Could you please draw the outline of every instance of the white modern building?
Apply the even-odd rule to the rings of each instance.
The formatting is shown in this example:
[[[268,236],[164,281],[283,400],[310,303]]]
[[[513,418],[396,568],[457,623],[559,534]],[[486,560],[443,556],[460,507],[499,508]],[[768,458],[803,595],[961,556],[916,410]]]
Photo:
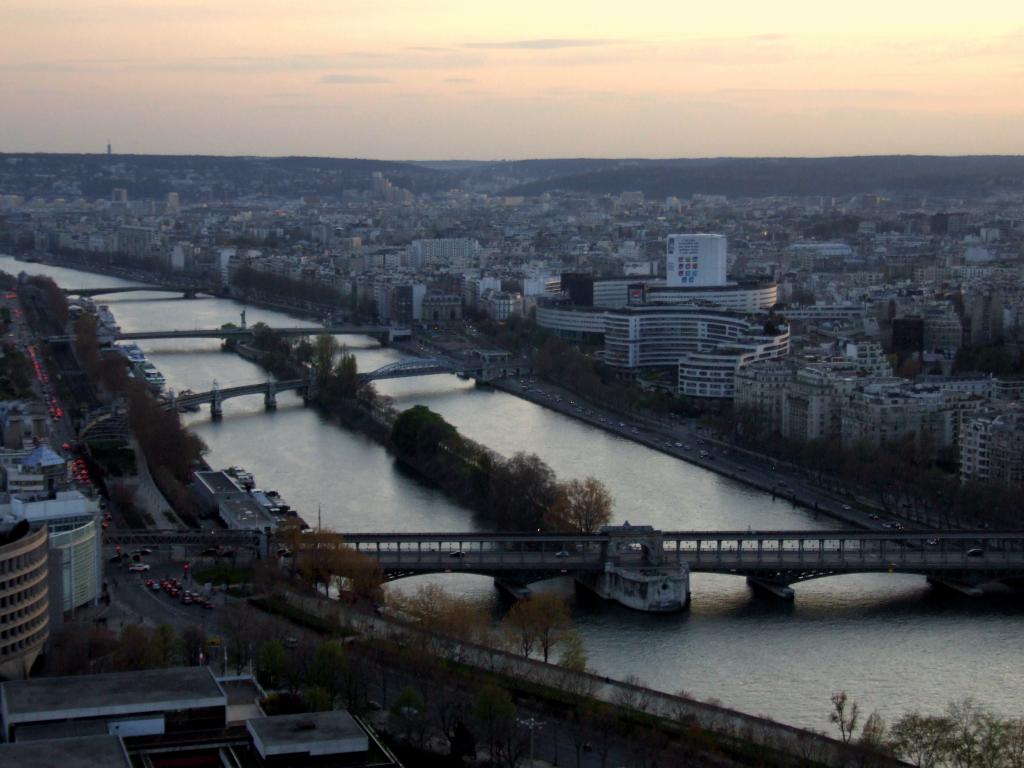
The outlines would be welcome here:
[[[0,523],[25,520],[35,529],[45,526],[49,533],[49,550],[59,553],[62,577],[63,612],[68,612],[87,605],[95,605],[102,594],[102,539],[98,519],[98,509],[95,503],[77,491],[57,492],[55,498],[32,501],[24,501],[16,498],[0,505]]]
[[[789,351],[789,328],[784,325],[774,325],[766,318],[725,311],[714,307],[649,305],[613,309],[574,307],[554,302],[540,302],[537,309],[537,323],[563,336],[574,338],[604,338],[603,360],[609,365],[627,371],[658,367],[673,367],[677,369],[679,393],[695,397],[728,398],[733,395],[733,379],[738,369],[751,363],[785,356]]]
[[[718,234],[674,234],[668,236],[667,245],[666,279],[668,286],[686,286],[690,287],[713,286],[721,286],[726,284],[727,265],[727,245],[725,236]]]

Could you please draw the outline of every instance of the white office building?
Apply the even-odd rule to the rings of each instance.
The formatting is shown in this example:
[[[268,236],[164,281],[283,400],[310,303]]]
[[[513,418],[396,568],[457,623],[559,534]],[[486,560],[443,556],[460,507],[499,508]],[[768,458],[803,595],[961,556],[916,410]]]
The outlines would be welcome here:
[[[703,286],[722,286],[726,284],[727,264],[727,245],[725,236],[716,234],[674,234],[668,236],[667,245],[666,277],[668,286],[698,287]]]

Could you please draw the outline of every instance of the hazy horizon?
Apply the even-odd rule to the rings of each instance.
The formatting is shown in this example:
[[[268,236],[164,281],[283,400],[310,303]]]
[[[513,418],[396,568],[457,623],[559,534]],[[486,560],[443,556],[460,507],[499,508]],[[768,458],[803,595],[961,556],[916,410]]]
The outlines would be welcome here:
[[[577,158],[847,157],[902,154],[954,156],[1024,154],[1024,6],[990,0],[948,8],[915,0],[897,4],[868,0],[851,7],[826,7],[800,0],[766,6],[748,1],[689,7],[663,0],[623,4],[515,2],[484,5],[447,0],[427,4],[403,0],[303,0],[286,6],[267,0],[105,0],[12,0],[0,13],[6,44],[0,55],[0,88],[5,114],[0,129],[2,152],[102,152],[109,138],[117,153],[341,157],[428,161]]]

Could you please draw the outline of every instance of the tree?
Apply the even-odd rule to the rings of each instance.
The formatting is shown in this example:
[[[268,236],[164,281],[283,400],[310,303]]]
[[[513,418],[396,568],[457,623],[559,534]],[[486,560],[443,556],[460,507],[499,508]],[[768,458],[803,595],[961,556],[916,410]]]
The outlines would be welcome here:
[[[412,742],[421,748],[425,740],[426,724],[426,704],[421,694],[413,687],[407,686],[396,699],[392,707],[392,712],[400,722],[406,741]]]
[[[905,759],[918,768],[936,768],[943,765],[949,753],[951,742],[950,732],[952,725],[947,717],[922,715],[914,712],[905,715],[892,724],[889,736],[889,746],[898,757]]]
[[[118,641],[118,646],[115,652],[113,661],[115,669],[122,671],[146,669],[154,665],[154,659],[147,634],[142,628],[134,624],[129,624],[122,627]]]
[[[336,704],[345,684],[345,676],[347,665],[346,655],[343,647],[338,641],[328,641],[319,645],[314,654],[312,668],[309,680],[311,684],[325,693],[329,704],[329,709],[333,709]]]
[[[261,645],[257,654],[257,678],[264,687],[273,689],[278,687],[282,681],[287,666],[287,657],[283,646],[278,640],[268,640]]]
[[[455,427],[447,423],[442,417],[425,406],[418,405],[403,411],[396,419],[392,427],[391,442],[400,456],[411,457],[425,457],[434,455],[442,443],[458,442],[458,433]],[[430,435],[429,439],[420,439],[421,432]]]
[[[873,711],[864,722],[859,740],[860,745],[876,751],[883,751],[886,746],[886,726],[884,721],[877,711]]]
[[[356,356],[343,347],[334,372],[334,376],[340,397],[350,399],[356,397],[361,387],[358,374],[358,365]]]
[[[191,666],[200,665],[204,663],[204,657],[206,650],[206,638],[204,633],[201,628],[195,625],[190,625],[183,630],[180,641],[181,654],[186,665]],[[205,659],[207,665],[211,660]]]
[[[178,657],[179,639],[173,627],[168,624],[164,623],[156,627],[151,636],[149,645],[156,666],[163,667],[168,667],[173,665]]]
[[[559,484],[557,498],[545,517],[545,527],[549,530],[583,533],[596,533],[603,526],[610,522],[613,502],[612,497],[604,484],[594,477],[588,477],[583,480],[574,479]]]
[[[857,726],[859,715],[859,705],[855,702],[849,702],[846,691],[838,691],[831,696],[832,708],[830,715],[830,721],[838,727],[844,743],[849,743]]]
[[[499,742],[506,733],[512,728],[515,714],[515,706],[508,692],[489,681],[481,688],[477,697],[474,713],[481,725],[488,742],[489,756],[492,764],[494,763]]]
[[[344,587],[357,599],[367,601],[374,601],[379,600],[384,579],[383,569],[376,559],[351,547],[339,546],[335,553],[335,562],[336,574],[344,579]]]
[[[492,470],[489,505],[495,523],[500,530],[530,531],[541,529],[545,516],[557,497],[558,489],[554,473],[548,465],[536,455],[519,452],[506,462],[495,462]]]
[[[514,648],[525,657],[529,656],[535,647],[541,651],[545,662],[549,661],[550,652],[561,640],[565,632],[571,628],[571,620],[566,602],[553,593],[542,592],[533,594],[517,602],[506,616],[502,624]]]
[[[583,640],[579,633],[574,630],[569,630],[564,633],[562,641],[562,651],[558,664],[562,667],[573,672],[586,672],[587,655]]]
[[[330,694],[322,688],[315,686],[311,686],[303,690],[302,697],[306,707],[311,712],[320,712],[334,710],[334,703]]]
[[[312,367],[317,380],[321,387],[326,386],[334,369],[335,356],[338,350],[338,343],[335,337],[329,334],[320,334],[315,337],[313,345]]]

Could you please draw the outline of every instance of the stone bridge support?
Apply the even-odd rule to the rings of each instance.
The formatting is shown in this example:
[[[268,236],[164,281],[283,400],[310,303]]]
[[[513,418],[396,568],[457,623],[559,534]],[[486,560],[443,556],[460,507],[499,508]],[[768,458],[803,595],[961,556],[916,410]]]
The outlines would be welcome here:
[[[211,419],[218,422],[223,416],[223,409],[222,398],[219,390],[215,389],[212,393],[211,406]]]
[[[273,411],[277,409],[276,390],[276,384],[274,380],[270,379],[267,383],[264,398],[264,402],[265,410],[269,411]]]

